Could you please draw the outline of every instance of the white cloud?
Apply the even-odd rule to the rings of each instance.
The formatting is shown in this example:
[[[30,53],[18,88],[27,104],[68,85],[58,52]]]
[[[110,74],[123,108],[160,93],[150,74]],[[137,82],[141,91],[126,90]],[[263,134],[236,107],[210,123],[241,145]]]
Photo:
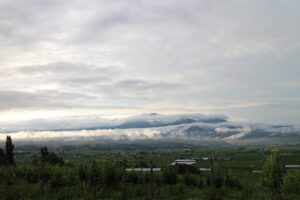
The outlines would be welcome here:
[[[241,139],[246,136],[246,135],[251,133],[252,130],[250,126],[245,125],[240,128],[234,128],[222,127],[218,127],[214,130],[218,133],[222,134],[230,132],[236,133],[224,138],[225,140],[231,142],[229,141],[233,141],[236,140]]]

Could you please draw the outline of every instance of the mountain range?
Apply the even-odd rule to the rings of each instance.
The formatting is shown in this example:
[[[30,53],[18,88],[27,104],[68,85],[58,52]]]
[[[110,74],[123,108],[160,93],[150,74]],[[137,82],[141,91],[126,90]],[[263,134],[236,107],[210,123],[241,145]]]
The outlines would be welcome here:
[[[222,142],[230,145],[279,144],[296,144],[300,143],[300,129],[298,125],[275,124],[271,124],[236,122],[231,121],[228,116],[220,115],[186,114],[172,115],[163,115],[155,113],[151,113],[120,119],[111,119],[113,120],[95,118],[89,119],[69,119],[49,121],[31,121],[9,129],[2,130],[2,133],[9,134],[18,141],[29,143],[36,142],[44,142],[49,143],[59,141],[64,144],[94,144],[105,141],[115,142],[128,141],[134,142],[157,141],[179,141],[182,143],[211,143]]]

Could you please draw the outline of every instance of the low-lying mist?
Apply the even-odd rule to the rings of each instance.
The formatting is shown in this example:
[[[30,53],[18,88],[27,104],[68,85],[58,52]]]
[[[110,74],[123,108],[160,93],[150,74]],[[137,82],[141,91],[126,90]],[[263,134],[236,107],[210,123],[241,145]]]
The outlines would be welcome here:
[[[0,135],[0,140],[4,141],[8,134],[12,136],[16,144],[23,145],[36,145],[59,146],[67,145],[72,146],[106,144],[127,144],[125,145],[142,144],[144,145],[149,144],[153,145],[164,144],[185,144],[195,146],[201,146],[205,145],[209,146],[222,145],[248,145],[291,144],[298,144],[300,140],[300,130],[298,126],[286,125],[273,125],[244,123],[232,122],[228,120],[228,117],[219,115],[209,116],[197,114],[191,115],[160,115],[152,113],[150,114],[123,119],[116,120],[112,120],[107,123],[103,121],[84,127],[76,127],[69,126],[64,128],[60,125],[60,129],[46,130],[39,130],[40,128],[34,127],[33,130],[10,132],[4,133]]]

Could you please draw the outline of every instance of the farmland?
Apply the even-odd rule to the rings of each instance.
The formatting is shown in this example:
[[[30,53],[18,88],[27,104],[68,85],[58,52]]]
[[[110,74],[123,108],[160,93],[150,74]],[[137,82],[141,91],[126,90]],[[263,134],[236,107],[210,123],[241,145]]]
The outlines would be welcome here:
[[[296,148],[281,147],[276,149],[258,148],[225,148],[205,150],[189,149],[173,149],[121,151],[103,151],[82,154],[65,151],[53,153],[49,150],[48,155],[43,161],[43,155],[39,152],[20,152],[15,154],[15,166],[2,166],[0,191],[2,199],[277,199],[299,199],[299,170],[286,170],[283,165],[300,165],[300,150]],[[280,192],[264,185],[263,181],[264,175],[264,169],[268,159],[274,152],[278,153],[281,178]],[[196,161],[194,165],[170,165],[175,159],[191,159]],[[145,172],[130,170],[136,168],[146,168],[150,169]],[[211,169],[212,166],[213,170],[200,171],[199,168]],[[160,169],[152,172],[151,167]],[[287,184],[293,184],[292,188]]]

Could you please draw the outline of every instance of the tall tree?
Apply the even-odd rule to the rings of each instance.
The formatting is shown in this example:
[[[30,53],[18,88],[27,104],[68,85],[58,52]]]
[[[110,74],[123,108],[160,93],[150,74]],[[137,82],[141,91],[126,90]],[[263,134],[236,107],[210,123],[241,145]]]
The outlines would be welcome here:
[[[281,190],[282,176],[279,163],[278,160],[278,152],[273,152],[269,157],[267,161],[264,166],[263,171],[263,184],[272,190],[278,193],[279,197],[280,200],[281,198]]]
[[[10,136],[7,136],[6,141],[6,156],[7,160],[9,163],[10,164],[15,165],[14,156],[14,146],[12,142],[12,140]]]

